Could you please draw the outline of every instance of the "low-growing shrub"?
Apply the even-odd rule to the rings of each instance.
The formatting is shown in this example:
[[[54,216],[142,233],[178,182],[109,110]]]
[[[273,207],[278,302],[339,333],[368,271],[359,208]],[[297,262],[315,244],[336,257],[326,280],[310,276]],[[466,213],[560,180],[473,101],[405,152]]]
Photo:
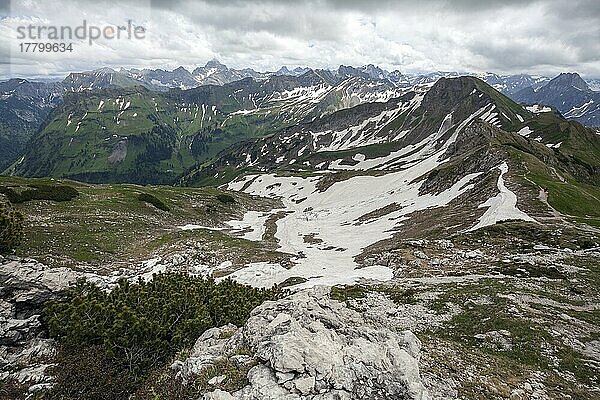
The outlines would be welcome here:
[[[243,388],[249,383],[247,376],[249,370],[257,364],[256,362],[246,362],[239,363],[229,358],[218,359],[218,360],[211,365],[204,369],[197,375],[192,377],[185,382],[172,370],[162,371],[159,373],[151,375],[129,399],[134,400],[159,399],[178,400],[203,399],[203,393],[217,389],[223,390],[229,392],[234,392]],[[219,376],[225,376],[225,378],[221,383],[212,385],[208,382],[213,378]]]
[[[27,202],[33,200],[49,200],[59,202],[69,201],[78,196],[79,192],[72,186],[57,184],[58,185],[38,184],[34,184],[22,190],[18,190],[12,187],[0,187],[0,193],[4,194],[11,203],[16,204]]]
[[[23,221],[24,219],[22,213],[7,203],[0,202],[0,254],[5,254],[10,252],[18,246],[21,242],[24,234],[23,225]]]
[[[217,283],[211,278],[193,277],[186,274],[171,273],[154,275],[152,281],[131,283],[123,278],[111,292],[103,291],[95,285],[82,281],[66,290],[62,299],[49,302],[44,309],[44,319],[48,326],[50,336],[69,349],[83,349],[95,347],[101,350],[111,366],[124,374],[130,374],[139,384],[150,373],[164,366],[176,354],[183,349],[191,347],[205,329],[230,323],[240,326],[244,324],[253,308],[265,301],[278,298],[279,289],[257,289],[228,280]],[[101,369],[90,365],[89,374],[101,373]],[[61,391],[70,393],[68,388],[63,387]]]
[[[362,286],[358,285],[348,285],[346,286],[333,286],[330,291],[330,297],[335,300],[342,302],[346,302],[351,299],[363,298],[368,294],[368,289]]]
[[[158,209],[165,211],[170,211],[170,208],[161,200],[153,195],[146,193],[140,193],[138,196],[138,200],[152,205]]]
[[[77,348],[62,346],[59,350],[55,360],[56,366],[50,368],[48,372],[54,375],[55,384],[50,395],[50,399],[76,399],[80,400],[115,399],[127,399],[136,386],[134,375],[107,357],[104,350],[101,346],[93,346],[86,348]]]
[[[218,194],[216,197],[218,201],[224,204],[231,204],[236,202],[234,197],[228,194]]]
[[[31,397],[29,392],[28,394],[28,388],[26,384],[20,383],[14,379],[10,380],[4,379],[6,380],[0,381],[0,400],[25,400]]]

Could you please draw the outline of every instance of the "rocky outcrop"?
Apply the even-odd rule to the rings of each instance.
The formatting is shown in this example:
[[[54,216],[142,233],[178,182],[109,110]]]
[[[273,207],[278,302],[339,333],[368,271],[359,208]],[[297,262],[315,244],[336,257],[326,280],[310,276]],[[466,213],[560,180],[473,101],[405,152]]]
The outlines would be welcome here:
[[[409,331],[398,333],[383,326],[376,326],[343,304],[330,299],[326,288],[314,288],[307,291],[299,292],[279,301],[267,302],[255,309],[247,323],[240,329],[230,326],[209,330],[200,337],[188,359],[172,365],[182,379],[188,379],[219,360],[227,358],[239,364],[254,365],[248,372],[248,385],[233,393],[215,390],[205,395],[205,399],[236,399],[240,400],[289,399],[310,399],[314,400],[343,399],[429,399],[428,395],[422,384],[418,366],[420,343],[416,336]],[[239,356],[241,348],[248,349],[252,356]]]
[[[15,257],[10,257],[0,261],[0,295],[3,301],[10,303],[14,306],[13,315],[17,318],[26,318],[39,312],[40,307],[56,292],[66,287],[82,275],[68,268],[50,268],[32,259],[22,259]]]
[[[77,279],[78,273],[66,268],[49,268],[33,260],[14,257],[0,258],[0,381],[12,380],[22,384],[30,384],[30,390],[39,390],[49,385],[48,378],[45,374],[45,369],[49,366],[48,361],[55,353],[54,341],[46,338],[40,317],[44,303],[52,298],[59,291]]]

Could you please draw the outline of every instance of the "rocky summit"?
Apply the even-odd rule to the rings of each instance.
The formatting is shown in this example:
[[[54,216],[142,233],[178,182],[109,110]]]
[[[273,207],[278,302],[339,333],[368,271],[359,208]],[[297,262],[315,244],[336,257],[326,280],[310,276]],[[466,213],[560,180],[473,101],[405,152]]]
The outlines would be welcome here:
[[[320,287],[297,293],[279,301],[266,303],[254,310],[246,324],[240,328],[229,326],[206,331],[197,341],[188,358],[170,366],[184,377],[196,374],[222,357],[238,362],[255,364],[248,372],[249,385],[233,393],[228,393],[218,389],[204,395],[206,399],[431,399],[421,380],[418,363],[420,356],[421,344],[418,338],[409,331],[395,332],[384,326],[365,319],[362,315],[329,298],[329,289]],[[249,348],[255,355],[251,358],[241,358],[236,354],[240,348]]]

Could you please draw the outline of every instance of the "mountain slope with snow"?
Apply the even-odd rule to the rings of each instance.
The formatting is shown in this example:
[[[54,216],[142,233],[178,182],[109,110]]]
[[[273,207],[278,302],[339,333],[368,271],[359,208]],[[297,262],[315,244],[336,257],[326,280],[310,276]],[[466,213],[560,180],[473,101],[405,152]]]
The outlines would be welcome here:
[[[339,111],[319,119],[287,128],[273,135],[251,143],[241,143],[221,155],[208,167],[201,168],[186,179],[187,182],[200,181],[228,169],[256,168],[265,170],[295,165],[319,169],[331,168],[342,169],[348,166],[358,165],[359,170],[376,168],[397,169],[416,161],[418,155],[429,155],[438,150],[445,139],[458,129],[475,120],[481,120],[506,129],[513,129],[531,117],[531,113],[510,100],[476,78],[463,77],[451,79],[442,78],[432,86],[418,86],[399,97],[381,103],[368,103],[349,109]],[[365,147],[365,152],[352,153],[351,149]],[[370,161],[379,157],[382,161]]]
[[[62,102],[62,87],[55,83],[31,82],[20,79],[12,79],[5,82],[0,82],[0,171],[5,169],[8,165],[22,155],[28,141],[42,125],[53,109]]]
[[[367,102],[383,102],[404,92],[390,84],[369,82],[358,78],[350,78],[338,83],[312,71],[300,76],[273,76],[260,82],[249,78],[223,85],[207,85],[188,90],[172,90],[168,93],[151,91],[140,86],[125,88],[119,87],[68,92],[63,103],[35,138],[37,145],[24,149],[23,158],[10,168],[10,172],[17,175],[67,177],[95,182],[118,181],[146,183],[171,183],[188,168],[211,157],[231,145],[249,138],[261,136],[304,121],[309,121],[342,109]]]
[[[539,88],[530,87],[522,90],[514,94],[513,98],[518,101],[529,104],[540,104],[553,107],[563,114],[566,118],[575,120],[587,126],[600,127],[600,92],[592,90],[584,80],[576,73],[564,73],[559,75],[543,86]]]
[[[186,178],[185,183],[227,182],[227,188],[255,195],[282,200],[283,206],[275,221],[278,249],[293,255],[291,270],[276,264],[251,265],[231,275],[236,279],[251,284],[283,282],[290,279],[301,279],[298,288],[320,284],[348,284],[361,279],[388,280],[392,272],[383,263],[364,263],[376,254],[381,246],[391,246],[400,237],[428,237],[479,231],[507,221],[519,221],[532,229],[553,215],[553,210],[541,204],[539,198],[549,183],[562,182],[573,191],[583,182],[600,182],[600,141],[593,132],[551,113],[547,115],[531,113],[476,78],[464,77],[440,80],[432,87],[378,104],[366,104],[337,112],[318,120],[288,128],[268,137],[238,144],[220,154],[217,159]],[[576,147],[585,142],[594,147],[591,156]],[[563,146],[550,146],[547,142],[561,138]],[[523,134],[525,126],[530,127],[535,136]]]

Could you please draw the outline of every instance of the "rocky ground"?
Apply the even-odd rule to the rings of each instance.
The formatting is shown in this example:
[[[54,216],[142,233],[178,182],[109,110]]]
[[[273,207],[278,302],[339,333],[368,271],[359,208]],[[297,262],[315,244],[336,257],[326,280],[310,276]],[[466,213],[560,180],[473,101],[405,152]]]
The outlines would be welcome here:
[[[202,371],[207,366],[227,359],[231,361],[249,363],[253,365],[248,372],[248,384],[231,394],[217,387],[228,378],[225,374],[209,378],[215,389],[205,394],[204,399],[422,399],[430,398],[419,375],[420,341],[409,331],[397,332],[382,324],[367,320],[359,313],[330,298],[328,288],[321,287],[303,291],[276,302],[268,302],[254,310],[253,314],[245,326],[240,329],[233,327],[216,328],[206,332],[199,338],[190,355],[182,361],[177,361],[172,367],[181,376],[188,379]],[[240,357],[239,352],[241,348],[250,350],[250,355]]]
[[[5,258],[0,255],[0,381],[26,385],[30,392],[36,392],[48,387],[52,379],[45,373],[46,369],[52,365],[52,359],[55,354],[55,344],[53,340],[48,339],[41,320],[41,312],[43,305],[61,290],[77,279],[77,273],[67,268],[60,268],[50,269],[34,260],[10,256]]]
[[[254,310],[250,319],[243,327],[228,326],[212,329],[203,333],[185,358],[174,361],[171,370],[175,372],[175,377],[186,381],[209,375],[205,399],[322,399],[389,398],[424,399],[428,398],[419,373],[420,340],[408,330],[400,332],[386,328],[384,323],[367,320],[359,313],[330,297],[329,288],[321,287],[299,292],[276,302],[268,302]],[[80,277],[101,283],[108,289],[113,282],[110,277],[76,272],[66,268],[50,268],[30,259],[9,257],[0,259],[0,281],[2,285],[2,313],[0,317],[1,355],[1,381],[26,386],[31,394],[41,391],[52,385],[52,376],[45,371],[52,365],[56,349],[55,343],[47,338],[41,322],[41,308],[46,301],[56,296],[60,290]],[[228,370],[222,366],[234,365],[247,374],[247,384],[230,393],[223,390],[232,378],[220,372]]]
[[[458,235],[442,240],[405,240],[397,246],[369,256],[364,260],[388,260],[388,264],[395,266],[395,279],[380,285],[358,285],[333,289],[334,297],[344,301],[367,318],[386,323],[400,330],[409,329],[424,343],[420,365],[425,385],[438,399],[590,399],[600,396],[600,305],[598,277],[600,270],[600,249],[595,231],[583,236],[565,229],[551,229],[550,234],[540,227],[535,240],[517,232],[523,227],[515,223],[504,223],[491,228],[475,236]]]
[[[226,326],[202,334],[193,349],[179,355],[162,378],[172,382],[194,382],[198,394],[208,399],[585,399],[600,397],[600,235],[597,229],[573,220],[549,220],[544,224],[507,221],[474,232],[446,235],[441,239],[431,239],[406,224],[413,232],[399,230],[393,238],[368,247],[355,260],[361,266],[383,265],[394,271],[392,280],[381,282],[363,280],[353,285],[296,290],[294,284],[307,282],[292,275],[286,283],[292,296],[257,308],[245,327]],[[208,229],[183,230],[176,227],[186,221],[173,218],[171,230],[151,240],[153,251],[111,263],[81,261],[75,267],[43,264],[33,259],[10,256],[0,258],[0,381],[26,386],[30,393],[40,392],[52,384],[52,376],[46,372],[54,363],[55,344],[47,338],[40,311],[44,303],[78,278],[85,278],[108,290],[119,279],[151,278],[153,273],[176,272],[223,277],[251,262],[275,262],[293,272],[291,256],[276,251],[274,228],[276,214],[266,222],[262,240],[251,241],[230,232]],[[71,226],[66,212],[57,215],[41,208],[59,206],[42,203],[28,206],[30,218],[38,211],[58,219],[42,227],[44,235],[62,236],[59,231]],[[59,239],[74,246],[82,232],[72,232]],[[224,208],[221,220],[227,220],[243,211]],[[212,192],[202,207],[215,203]],[[307,243],[317,238],[304,237]]]
[[[600,303],[599,299],[600,253],[599,246],[563,246],[564,234],[557,240],[507,246],[498,234],[488,247],[460,236],[442,240],[408,240],[377,255],[388,260],[396,276],[386,283],[364,282],[350,286],[302,290],[282,300],[258,307],[244,327],[227,326],[205,332],[191,350],[172,363],[169,375],[187,381],[201,380],[205,399],[477,399],[589,399],[600,396]],[[33,393],[46,388],[53,379],[43,372],[53,363],[54,343],[45,337],[39,314],[42,303],[79,276],[109,287],[120,277],[133,278],[163,271],[212,272],[194,264],[190,255],[185,253],[155,260],[132,270],[123,269],[104,275],[74,271],[66,268],[49,268],[33,260],[10,257],[0,259],[1,306],[0,326],[2,379],[25,383]]]

